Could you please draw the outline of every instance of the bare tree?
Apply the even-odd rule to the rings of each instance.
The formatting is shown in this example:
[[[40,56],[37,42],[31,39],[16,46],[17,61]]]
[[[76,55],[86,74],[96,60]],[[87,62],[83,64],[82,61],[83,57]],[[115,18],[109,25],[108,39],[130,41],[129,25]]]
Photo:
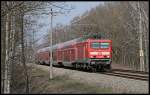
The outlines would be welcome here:
[[[2,37],[1,41],[2,45],[2,49],[1,58],[2,58],[1,63],[1,73],[2,82],[1,80],[2,86],[1,91],[4,93],[12,93],[17,84],[14,84],[17,82],[16,79],[14,72],[17,71],[14,66],[17,66],[20,61],[23,65],[24,69],[24,72],[23,70],[25,76],[22,76],[25,78],[26,82],[26,93],[29,93],[29,75],[26,64],[26,51],[24,51],[28,48],[24,46],[27,32],[36,22],[30,22],[30,18],[24,18],[25,15],[32,15],[30,16],[37,15],[41,15],[43,11],[44,11],[49,7],[58,7],[65,8],[63,5],[65,4],[63,3],[59,3],[62,4],[61,6],[56,6],[59,5],[53,2],[34,2],[16,1],[18,2],[10,1],[4,1],[0,4],[2,5],[1,9],[2,9],[1,13],[2,19],[2,28],[1,30],[3,31],[1,37]],[[33,20],[36,21],[36,20],[37,19]],[[19,46],[22,45],[22,47]],[[67,10],[69,9],[64,9]],[[11,89],[9,88],[12,87]],[[36,39],[35,41],[37,41]],[[20,60],[21,59],[23,60]]]

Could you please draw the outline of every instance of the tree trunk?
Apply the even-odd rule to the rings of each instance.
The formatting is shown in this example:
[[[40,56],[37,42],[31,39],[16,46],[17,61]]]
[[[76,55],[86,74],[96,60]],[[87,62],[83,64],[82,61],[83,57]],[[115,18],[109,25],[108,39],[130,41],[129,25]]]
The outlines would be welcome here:
[[[29,93],[29,84],[28,73],[26,63],[25,57],[24,46],[24,33],[23,29],[24,29],[23,25],[25,25],[23,23],[24,19],[23,21],[24,17],[24,14],[22,13],[21,17],[22,21],[21,25],[22,25],[21,29],[22,27],[21,34],[21,39],[22,53],[22,61],[24,69],[25,78],[26,82],[26,93]]]
[[[11,47],[10,45],[11,49],[11,54],[10,55],[11,59],[10,63],[11,61],[10,67],[11,71],[10,69],[11,75],[11,81],[10,88],[11,86],[10,92],[12,92],[12,91],[13,87],[12,89],[13,85],[16,85],[14,84],[13,84],[14,76],[13,78],[14,74],[14,70],[15,58],[14,60],[15,56],[14,58],[15,54],[15,47],[16,49],[15,40],[15,33],[16,33],[14,25],[15,21],[14,22],[15,17],[13,16],[11,19],[11,31],[12,29],[11,34],[11,40],[10,38],[11,42]]]
[[[5,71],[4,68],[5,70],[5,57],[6,53],[5,55],[6,51],[5,44],[6,40],[5,42],[6,38],[5,39],[6,33],[6,31],[5,33],[6,29],[5,27],[6,25],[6,21],[5,23],[6,19],[6,15],[4,18],[3,16],[1,23],[2,21],[1,27],[2,25],[1,32],[2,30],[1,35],[1,52],[2,50],[1,55],[1,92],[4,92],[4,77],[5,73],[4,75]]]
[[[6,54],[5,61],[4,76],[4,93],[10,93],[10,81],[8,76],[9,70],[8,72],[9,68],[9,64],[8,60],[9,56],[8,49],[8,39],[9,35],[8,37],[9,33],[9,14],[7,14],[6,17],[6,38],[5,42],[6,40],[5,45],[6,48],[5,49]]]

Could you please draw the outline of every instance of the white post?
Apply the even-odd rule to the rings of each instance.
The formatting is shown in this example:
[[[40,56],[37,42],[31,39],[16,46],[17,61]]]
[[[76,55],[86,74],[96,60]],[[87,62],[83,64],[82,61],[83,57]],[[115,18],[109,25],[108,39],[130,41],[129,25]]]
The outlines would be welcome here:
[[[142,29],[141,16],[140,5],[138,1],[139,16],[139,43],[140,51],[139,49],[140,57],[140,71],[144,71],[144,54],[142,46]]]
[[[33,61],[35,64],[35,57],[34,44],[34,29],[33,32],[33,37],[32,41],[33,41],[32,45],[33,53]]]
[[[51,8],[51,26],[50,37],[51,35],[50,40],[50,79],[53,79],[53,73],[52,66],[53,62],[52,53],[52,34],[53,28],[52,30],[52,25],[53,13]]]

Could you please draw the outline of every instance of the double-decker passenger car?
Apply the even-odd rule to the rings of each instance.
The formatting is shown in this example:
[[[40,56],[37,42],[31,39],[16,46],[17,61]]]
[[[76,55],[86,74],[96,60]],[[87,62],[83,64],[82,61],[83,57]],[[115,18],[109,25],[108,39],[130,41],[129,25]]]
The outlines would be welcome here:
[[[86,39],[82,38],[77,38],[79,39],[76,39],[62,43],[54,45],[52,48],[53,56],[53,65],[66,66],[77,68],[87,69],[94,70],[109,70],[111,69],[112,55],[112,42],[111,40],[101,39],[96,39],[90,38]],[[50,48],[52,47],[47,47],[42,49],[41,49],[37,51],[38,62],[42,64],[48,64],[50,63],[49,59],[50,55]]]

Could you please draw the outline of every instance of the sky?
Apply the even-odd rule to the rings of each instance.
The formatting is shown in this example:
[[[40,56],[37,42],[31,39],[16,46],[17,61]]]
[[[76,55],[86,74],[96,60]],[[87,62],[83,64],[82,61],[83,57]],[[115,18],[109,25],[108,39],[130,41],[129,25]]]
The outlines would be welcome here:
[[[81,16],[83,14],[88,10],[92,10],[90,9],[94,8],[100,4],[104,3],[103,2],[97,1],[93,1],[89,2],[85,1],[86,2],[80,2],[82,1],[77,2],[73,1],[75,2],[65,2],[69,5],[71,5],[75,7],[72,11],[71,9],[71,13],[70,11],[69,14],[66,15],[62,14],[58,14],[58,15],[53,17],[53,27],[55,27],[55,25],[59,23],[59,24],[68,25],[73,18],[77,16]],[[47,24],[39,30],[38,29],[38,33],[35,35],[39,38],[41,38],[41,40],[39,40],[38,44],[42,43],[42,41],[43,41],[41,37],[47,34],[50,29],[51,29],[50,27],[51,19],[50,21],[50,16],[48,16],[38,19],[38,23],[40,23]]]
[[[64,16],[62,15],[61,15],[55,18],[57,18],[55,21],[55,25],[56,23],[69,24],[70,21],[76,16],[81,15],[88,10],[90,10],[90,9],[95,7],[101,3],[103,2],[68,2],[68,4],[75,6],[75,10],[74,8],[69,14]]]

